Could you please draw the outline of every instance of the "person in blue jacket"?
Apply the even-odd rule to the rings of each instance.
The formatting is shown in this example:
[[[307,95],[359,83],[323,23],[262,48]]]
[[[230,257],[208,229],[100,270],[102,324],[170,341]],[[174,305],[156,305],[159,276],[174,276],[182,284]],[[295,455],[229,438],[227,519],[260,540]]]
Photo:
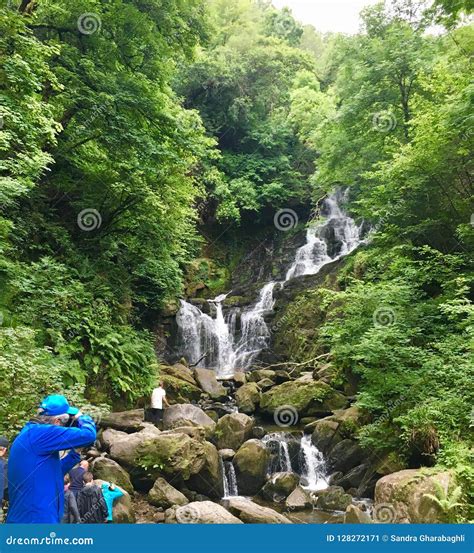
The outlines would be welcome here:
[[[113,505],[115,500],[123,496],[124,496],[124,492],[118,487],[113,483],[103,482],[101,487],[102,491],[107,507],[108,515],[106,520],[107,524],[113,522]]]
[[[10,452],[8,467],[9,497],[9,508],[6,523],[59,523],[63,515],[64,501],[63,479],[65,474],[80,461],[80,456],[74,449],[92,444],[96,438],[96,426],[89,416],[81,414],[76,408],[70,407],[65,397],[61,395],[50,395],[42,401],[37,417],[26,424],[12,444]],[[60,458],[59,451],[70,450],[66,457]],[[72,420],[74,426],[70,426]]]

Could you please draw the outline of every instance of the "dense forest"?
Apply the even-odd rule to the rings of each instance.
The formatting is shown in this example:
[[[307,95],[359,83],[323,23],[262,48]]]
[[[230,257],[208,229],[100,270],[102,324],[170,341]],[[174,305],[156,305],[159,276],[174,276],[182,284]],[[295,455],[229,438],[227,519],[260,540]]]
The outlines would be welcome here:
[[[357,380],[356,403],[368,416],[357,437],[366,448],[390,454],[395,466],[438,466],[454,469],[463,490],[455,520],[469,520],[474,497],[472,446],[473,412],[473,273],[474,219],[472,162],[474,86],[472,82],[473,28],[465,15],[473,12],[472,0],[395,0],[364,9],[358,35],[324,34],[295,20],[289,9],[278,10],[267,0],[1,0],[0,27],[0,432],[13,437],[46,393],[59,390],[91,412],[132,407],[151,391],[162,362],[156,352],[156,329],[162,315],[176,312],[177,301],[202,281],[211,296],[229,290],[231,274],[255,236],[274,231],[274,213],[287,208],[301,217],[296,231],[315,215],[322,199],[337,187],[349,187],[349,213],[370,228],[367,244],[348,257],[332,285],[306,290],[303,302],[278,326],[289,362],[302,363],[326,353],[341,376],[349,371]],[[311,334],[299,332],[305,319],[313,326]],[[206,271],[195,261],[206,258]]]

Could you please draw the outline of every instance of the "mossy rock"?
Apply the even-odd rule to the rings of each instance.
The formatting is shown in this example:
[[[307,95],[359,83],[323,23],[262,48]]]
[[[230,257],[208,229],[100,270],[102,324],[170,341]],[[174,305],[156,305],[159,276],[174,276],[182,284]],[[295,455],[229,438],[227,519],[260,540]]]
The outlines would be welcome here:
[[[262,412],[269,415],[273,415],[277,409],[283,406],[291,406],[296,409],[300,417],[310,415],[318,415],[330,413],[347,405],[347,398],[342,394],[323,382],[295,380],[283,383],[274,387],[261,395],[260,408]]]
[[[199,400],[202,393],[201,389],[188,382],[167,374],[161,374],[158,380],[163,381],[167,394],[167,398],[170,403],[190,403]]]

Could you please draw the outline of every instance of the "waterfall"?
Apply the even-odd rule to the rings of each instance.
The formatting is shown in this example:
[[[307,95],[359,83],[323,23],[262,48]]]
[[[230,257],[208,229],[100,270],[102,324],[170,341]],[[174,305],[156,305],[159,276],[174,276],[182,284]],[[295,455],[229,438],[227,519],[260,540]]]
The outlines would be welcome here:
[[[352,252],[361,242],[361,228],[356,225],[354,220],[341,209],[340,204],[347,200],[347,190],[343,192],[339,190],[324,200],[321,209],[321,213],[325,219],[321,222],[309,226],[306,232],[306,243],[297,250],[294,261],[286,273],[285,282],[298,276],[316,274],[324,265]],[[328,251],[331,245],[333,251]]]
[[[279,472],[294,472],[292,465],[288,440],[293,437],[288,433],[282,432],[277,432],[275,433],[267,434],[262,440],[271,455],[270,463],[268,469],[269,475]]]
[[[223,463],[224,465],[224,472],[223,470],[224,478],[224,498],[233,497],[238,496],[238,491],[237,480],[235,470],[232,461],[227,461]]]
[[[315,274],[326,264],[352,252],[361,242],[361,230],[340,206],[347,201],[348,190],[339,189],[324,200],[321,206],[322,219],[309,226],[306,232],[306,243],[296,251],[294,260],[286,273],[285,280],[280,282],[270,281],[263,286],[254,305],[244,309],[231,308],[224,311],[223,302],[229,294],[224,294],[208,301],[212,316],[204,313],[197,307],[183,300],[176,318],[179,332],[178,337],[182,354],[192,363],[199,361],[197,366],[213,368],[220,377],[232,376],[236,369],[249,369],[260,353],[270,344],[270,332],[265,321],[265,315],[273,309],[275,301],[273,296],[275,285],[283,286],[288,281],[298,276]]]
[[[302,459],[302,473],[303,487],[309,490],[314,491],[324,489],[328,487],[324,459],[322,453],[311,443],[311,435],[304,435],[301,440],[301,449],[300,451]]]

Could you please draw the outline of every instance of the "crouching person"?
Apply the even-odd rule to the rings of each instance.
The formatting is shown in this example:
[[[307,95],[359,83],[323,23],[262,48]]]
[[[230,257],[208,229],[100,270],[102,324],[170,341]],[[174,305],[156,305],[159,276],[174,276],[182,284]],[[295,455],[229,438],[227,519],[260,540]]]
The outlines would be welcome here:
[[[83,477],[84,481],[84,486],[79,492],[77,496],[77,504],[82,523],[86,524],[97,523],[104,523],[108,516],[108,509],[102,491],[93,481],[93,476],[91,472],[86,472]]]
[[[91,445],[96,440],[96,426],[89,416],[80,414],[77,408],[70,407],[65,397],[60,395],[51,395],[44,399],[36,417],[26,424],[12,444],[8,466],[9,497],[10,503],[6,523],[59,523],[62,519],[64,507],[64,475],[80,461],[80,455],[73,449]],[[70,450],[64,458],[60,458],[59,451]]]

